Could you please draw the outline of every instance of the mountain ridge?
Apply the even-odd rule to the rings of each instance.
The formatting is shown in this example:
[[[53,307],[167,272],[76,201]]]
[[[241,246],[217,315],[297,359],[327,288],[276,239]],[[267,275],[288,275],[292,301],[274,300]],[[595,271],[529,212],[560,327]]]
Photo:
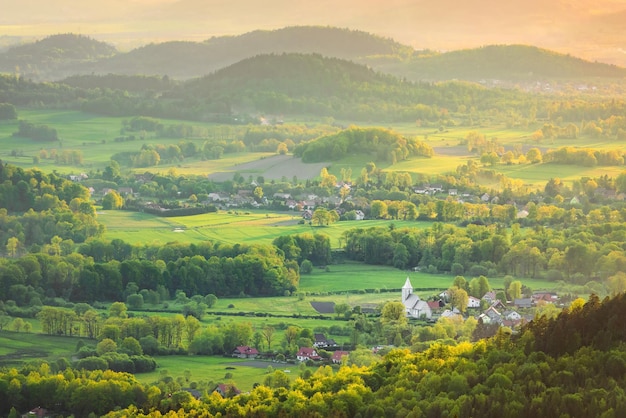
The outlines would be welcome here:
[[[626,77],[626,69],[610,64],[589,61],[530,45],[488,45],[478,48],[456,50],[448,52],[420,51],[391,39],[362,31],[343,28],[316,26],[293,26],[271,31],[258,30],[235,36],[211,37],[201,42],[185,41],[172,41],[148,44],[124,53],[109,45],[82,35],[67,34],[49,37],[34,43],[11,48],[0,54],[0,72],[13,73],[19,68],[20,75],[40,81],[53,81],[76,75],[103,74],[162,76],[183,80],[204,76],[250,57],[263,54],[298,53],[316,53],[324,56],[350,60],[398,77],[414,81],[432,81],[456,79],[474,81],[483,79],[518,80],[534,80],[596,77],[616,79]],[[58,40],[66,43],[73,37],[76,44],[82,45],[82,55],[71,56],[55,53],[62,48],[51,41]],[[27,54],[17,52],[33,50]]]

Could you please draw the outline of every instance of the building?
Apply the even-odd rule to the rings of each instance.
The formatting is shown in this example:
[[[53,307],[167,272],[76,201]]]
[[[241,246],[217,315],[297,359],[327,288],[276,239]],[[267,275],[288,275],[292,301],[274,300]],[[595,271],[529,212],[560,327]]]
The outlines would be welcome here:
[[[256,358],[259,354],[258,350],[256,348],[252,348],[248,346],[239,346],[237,347],[236,347],[232,354],[233,357],[244,358]]]
[[[346,351],[336,350],[338,351],[333,352],[331,359],[334,364],[341,364],[343,358],[348,356],[350,352]]]
[[[318,354],[315,348],[305,347],[301,347],[296,356],[298,360],[298,361],[303,362],[309,360],[320,360],[321,358]]]
[[[402,303],[404,304],[407,316],[414,318],[425,318],[430,319],[432,316],[432,311],[430,307],[426,301],[420,299],[418,295],[413,292],[413,287],[408,277],[402,289]]]

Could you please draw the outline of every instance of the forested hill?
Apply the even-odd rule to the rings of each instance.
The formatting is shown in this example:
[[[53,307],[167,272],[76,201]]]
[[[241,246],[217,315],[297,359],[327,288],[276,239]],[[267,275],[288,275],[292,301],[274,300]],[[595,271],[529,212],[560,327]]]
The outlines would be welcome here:
[[[463,83],[445,83],[437,85],[422,83],[408,83],[394,77],[376,72],[366,66],[334,58],[326,58],[316,54],[283,54],[279,55],[263,55],[247,59],[207,76],[187,82],[180,90],[172,92],[171,98],[183,100],[182,107],[199,106],[206,111],[242,113],[297,114],[308,114],[358,120],[439,120],[442,108],[455,109],[466,100],[465,105],[480,108],[498,107],[505,96],[508,103],[518,103],[525,100],[524,95],[518,92],[487,89],[475,84]]]
[[[101,55],[102,59],[94,62],[75,65],[72,69],[66,68],[61,57],[57,57],[56,66],[66,71],[63,77],[79,74],[167,75],[171,78],[186,79],[202,76],[247,58],[260,54],[291,52],[308,53],[317,53],[327,56],[349,59],[354,59],[375,56],[409,57],[414,53],[412,48],[367,32],[330,27],[312,26],[298,26],[269,31],[255,31],[237,36],[214,37],[202,42],[176,41],[149,44],[124,53],[111,52]],[[45,74],[45,68],[37,67],[37,71],[30,73],[28,56],[14,48],[6,53],[17,54],[22,57],[20,63],[26,73],[34,79],[51,80],[50,75],[58,76],[59,72]],[[18,47],[22,51],[30,49],[32,63],[37,63],[47,57],[48,51],[38,51],[35,47],[41,45],[44,41]],[[1,65],[0,71],[13,72],[16,67]],[[71,35],[64,35],[76,43],[85,37]],[[50,50],[58,50],[58,45],[51,45]],[[4,54],[0,54],[1,61]]]
[[[419,56],[405,63],[400,64],[388,70],[397,75],[402,75],[412,80],[443,80],[454,79],[473,80],[488,79],[511,80],[547,80],[573,78],[577,79],[590,78],[626,78],[626,69],[608,64],[587,61],[582,59],[527,45],[492,45],[480,48],[455,51],[445,53]]]
[[[0,72],[15,73],[31,78],[37,79],[41,77],[48,79],[73,71],[72,67],[85,62],[96,61],[102,58],[113,56],[118,53],[115,47],[86,36],[71,34],[60,34],[50,36],[35,42],[13,47],[0,55]]]
[[[92,70],[97,73],[168,75],[173,78],[186,79],[205,75],[255,55],[264,54],[292,52],[301,53],[317,53],[325,56],[349,59],[363,58],[370,56],[410,56],[413,52],[412,48],[366,32],[328,27],[305,26],[303,27],[291,27],[270,31],[255,31],[238,36],[216,37],[201,43],[187,42],[168,42],[141,47],[127,53],[118,55],[93,66]]]
[[[85,36],[69,34],[55,35],[33,43],[14,47],[0,54],[0,72],[20,75],[36,81],[54,81],[76,75],[106,75],[110,74],[156,76],[184,80],[201,77],[257,55],[290,53],[315,54],[358,62],[381,72],[414,81],[429,80],[467,80],[474,81],[483,79],[514,80],[576,79],[593,77],[614,79],[626,77],[626,69],[606,64],[588,61],[531,46],[519,45],[496,45],[473,49],[440,53],[425,50],[419,51],[390,39],[361,31],[333,27],[311,26],[295,26],[269,31],[259,30],[236,36],[213,37],[203,42],[175,41],[149,44],[124,53],[118,51],[113,47]]]
[[[204,77],[183,82],[170,83],[169,78],[137,76],[83,76],[68,79],[68,84],[34,83],[22,78],[0,77],[0,101],[19,106],[36,104],[50,106],[60,103],[67,107],[104,115],[117,116],[137,115],[195,120],[241,122],[262,114],[271,116],[288,115],[311,115],[351,121],[439,121],[449,117],[448,111],[462,107],[500,112],[505,101],[509,107],[523,109],[537,102],[527,94],[514,90],[489,89],[476,84],[462,82],[426,83],[406,82],[395,77],[378,73],[366,66],[335,58],[327,58],[317,54],[281,54],[277,55],[262,55],[247,59]],[[125,90],[129,83],[145,86],[152,99],[148,100],[143,92],[133,89]]]

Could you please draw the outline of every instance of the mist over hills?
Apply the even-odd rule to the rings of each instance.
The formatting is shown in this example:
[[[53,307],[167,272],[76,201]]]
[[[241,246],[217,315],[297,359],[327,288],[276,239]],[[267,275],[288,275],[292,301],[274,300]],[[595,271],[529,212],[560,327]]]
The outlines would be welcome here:
[[[474,48],[492,44],[518,44],[533,45],[590,60],[626,66],[626,30],[623,24],[626,11],[626,0],[512,0],[504,2],[492,0],[465,1],[461,0],[390,0],[383,2],[371,0],[305,0],[294,3],[286,0],[267,0],[263,2],[244,0],[229,1],[221,0],[110,0],[105,7],[97,0],[23,0],[6,6],[0,15],[0,33],[31,39],[53,33],[89,33],[101,40],[113,43],[125,50],[149,43],[177,40],[200,41],[215,36],[234,35],[259,29],[273,30],[288,26],[307,26],[317,25],[354,28],[392,38],[413,48],[443,51]]]
[[[419,51],[390,39],[362,31],[318,26],[302,26],[269,31],[259,30],[236,36],[213,37],[202,42],[176,41],[149,44],[123,53],[112,46],[85,36],[68,34],[50,36],[39,41],[11,48],[0,54],[0,72],[20,75],[36,81],[53,81],[76,75],[104,75],[108,74],[162,76],[182,80],[204,76],[240,61],[260,54],[311,53],[349,60],[366,65],[377,71],[391,74],[412,81],[431,81],[455,79],[476,81],[483,79],[516,80],[535,80],[595,77],[626,78],[626,70],[617,66],[592,62],[527,45],[498,45],[441,53],[430,51]]]

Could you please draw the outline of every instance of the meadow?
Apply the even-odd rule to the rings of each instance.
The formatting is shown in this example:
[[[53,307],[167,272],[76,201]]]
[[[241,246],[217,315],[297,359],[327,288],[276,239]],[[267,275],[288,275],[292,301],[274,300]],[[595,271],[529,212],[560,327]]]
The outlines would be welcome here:
[[[33,159],[43,149],[48,151],[68,149],[82,151],[84,162],[81,166],[59,165],[50,159],[41,159],[36,165],[39,169],[67,174],[102,170],[108,163],[112,154],[127,151],[138,152],[143,144],[178,144],[180,139],[148,137],[126,142],[114,142],[120,134],[125,118],[98,116],[78,111],[60,110],[40,110],[18,109],[19,118],[37,124],[45,124],[56,129],[62,142],[44,143],[12,137],[18,126],[18,121],[0,121],[0,159],[25,168],[34,166]],[[441,130],[409,123],[381,124],[372,123],[371,126],[381,126],[424,141],[435,149],[434,158],[415,158],[391,165],[382,161],[376,165],[382,170],[402,171],[429,176],[451,172],[471,159],[478,161],[478,156],[469,154],[465,146],[459,145],[470,132],[475,131],[484,135],[488,139],[496,138],[507,150],[520,145],[524,151],[535,146],[544,151],[565,146],[606,150],[622,148],[625,144],[606,138],[599,139],[581,135],[576,139],[556,139],[533,141],[530,135],[540,127],[538,123],[525,128],[519,127],[508,128],[503,125],[485,126],[453,126]],[[324,164],[304,164],[296,160],[275,164],[273,160],[263,161],[276,153],[253,152],[224,155],[221,159],[205,161],[194,159],[151,167],[150,171],[164,173],[174,169],[178,174],[201,175],[211,175],[218,180],[231,179],[235,173],[278,179],[285,177],[290,180],[295,173],[300,181],[317,177],[322,166],[327,166],[330,173],[339,177],[342,169],[351,169],[353,178],[357,177],[364,166],[373,158],[367,155],[356,155]],[[619,174],[623,167],[590,167],[541,164],[497,164],[493,169],[532,187],[542,187],[549,178],[559,177],[568,182],[584,176],[611,175]],[[212,137],[242,139],[246,126],[232,126],[174,120],[160,120],[164,125],[189,124],[206,127]],[[201,146],[205,138],[188,138]],[[306,125],[314,125],[322,122],[306,119]],[[287,123],[304,124],[305,120],[294,120]],[[134,169],[141,172],[147,169]]]
[[[259,210],[233,210],[182,217],[171,217],[165,218],[139,212],[119,211],[100,211],[98,213],[98,221],[106,227],[106,239],[118,238],[133,244],[150,243],[186,242],[190,243],[208,241],[229,243],[227,244],[246,243],[271,244],[274,239],[283,235],[308,233],[329,235],[332,248],[342,248],[342,237],[345,231],[355,228],[388,227],[392,225],[396,228],[408,227],[419,228],[426,228],[433,225],[429,222],[393,220],[344,221],[326,226],[312,226],[308,222],[300,223],[302,216],[295,212],[271,212]]]

